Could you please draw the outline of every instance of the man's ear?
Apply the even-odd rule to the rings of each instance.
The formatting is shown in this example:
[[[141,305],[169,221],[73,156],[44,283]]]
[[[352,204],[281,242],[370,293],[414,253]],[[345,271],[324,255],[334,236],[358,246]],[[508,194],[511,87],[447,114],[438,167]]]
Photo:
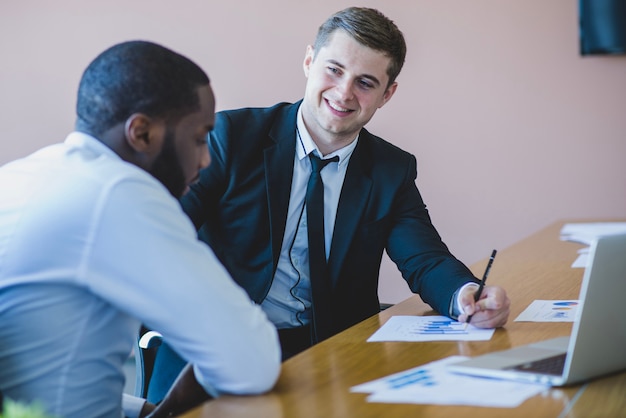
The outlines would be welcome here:
[[[124,128],[125,138],[127,143],[135,152],[149,156],[155,155],[160,153],[164,136],[162,131],[163,127],[151,118],[141,113],[137,113],[130,116],[126,121]]]
[[[386,89],[383,95],[383,98],[378,108],[382,108],[391,98],[394,94],[397,88],[397,82],[394,82]]]
[[[310,67],[314,59],[315,52],[312,45],[308,45],[306,49],[304,61],[303,59],[303,68],[305,76],[306,77],[308,78],[310,69]]]

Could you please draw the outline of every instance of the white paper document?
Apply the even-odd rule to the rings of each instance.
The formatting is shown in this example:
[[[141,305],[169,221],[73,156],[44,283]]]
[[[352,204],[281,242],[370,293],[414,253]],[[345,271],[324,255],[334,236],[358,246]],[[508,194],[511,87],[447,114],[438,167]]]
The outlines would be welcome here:
[[[534,300],[515,320],[515,322],[574,322],[579,306],[579,300]]]
[[[466,324],[456,321],[444,316],[393,316],[366,341],[371,342],[396,341],[415,342],[438,341],[479,341],[491,339],[495,329],[481,329],[469,324],[466,328]]]
[[[476,377],[447,372],[446,365],[467,359],[465,356],[453,356],[430,363],[366,383],[352,387],[350,392],[365,393],[371,394],[367,397],[368,402],[455,405],[463,405],[510,408],[517,407],[527,399],[540,393],[550,387],[546,385]]]
[[[578,251],[578,256],[571,266],[573,268],[586,268],[589,258],[589,247],[586,247],[579,250]]]
[[[593,222],[591,223],[568,223],[563,226],[560,232],[561,240],[577,242],[589,245],[599,236],[621,233],[626,233],[626,222]]]
[[[576,242],[589,245],[600,236],[621,233],[626,233],[626,222],[593,222],[589,223],[569,223],[564,225],[560,232],[560,240],[567,241]],[[587,265],[589,248],[587,247],[578,251],[578,256],[571,266],[574,268],[585,268]]]

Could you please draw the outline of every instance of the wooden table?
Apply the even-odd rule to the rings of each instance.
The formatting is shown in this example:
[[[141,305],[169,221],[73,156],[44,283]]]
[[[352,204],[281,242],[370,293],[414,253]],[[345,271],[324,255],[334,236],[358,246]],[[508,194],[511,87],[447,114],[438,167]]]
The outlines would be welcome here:
[[[626,416],[626,372],[596,380],[587,384],[553,389],[529,399],[520,406],[512,409],[458,406],[367,403],[365,394],[350,393],[350,387],[452,355],[472,356],[559,336],[570,335],[572,323],[512,322],[535,299],[577,299],[584,269],[571,268],[581,244],[559,241],[559,231],[564,222],[557,222],[510,247],[500,251],[490,273],[489,284],[505,287],[512,301],[508,325],[495,331],[491,341],[406,343],[399,342],[367,343],[366,339],[393,315],[423,315],[435,313],[415,295],[292,358],[284,363],[281,375],[274,390],[263,396],[243,397],[225,396],[209,402],[186,414],[185,418],[216,417],[290,418],[309,417],[323,418],[408,417],[547,417],[613,417]],[[486,264],[486,259],[470,267],[477,277],[481,277]]]

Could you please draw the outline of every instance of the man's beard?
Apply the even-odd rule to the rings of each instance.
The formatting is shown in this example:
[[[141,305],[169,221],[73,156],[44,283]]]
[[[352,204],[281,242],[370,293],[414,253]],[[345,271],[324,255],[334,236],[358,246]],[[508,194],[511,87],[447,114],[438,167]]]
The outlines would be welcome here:
[[[187,186],[185,176],[178,157],[175,147],[174,134],[173,130],[168,126],[166,129],[163,147],[160,153],[157,157],[150,171],[151,174],[164,185],[175,198],[180,198],[183,194]]]

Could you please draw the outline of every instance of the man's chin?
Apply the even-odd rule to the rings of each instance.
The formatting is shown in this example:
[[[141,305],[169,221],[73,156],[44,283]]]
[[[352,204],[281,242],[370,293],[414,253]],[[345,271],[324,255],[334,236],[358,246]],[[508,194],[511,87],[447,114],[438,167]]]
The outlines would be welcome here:
[[[196,184],[199,180],[199,175],[196,175],[193,179],[186,184],[181,194],[181,197],[186,194],[190,191],[190,187],[194,184]]]

